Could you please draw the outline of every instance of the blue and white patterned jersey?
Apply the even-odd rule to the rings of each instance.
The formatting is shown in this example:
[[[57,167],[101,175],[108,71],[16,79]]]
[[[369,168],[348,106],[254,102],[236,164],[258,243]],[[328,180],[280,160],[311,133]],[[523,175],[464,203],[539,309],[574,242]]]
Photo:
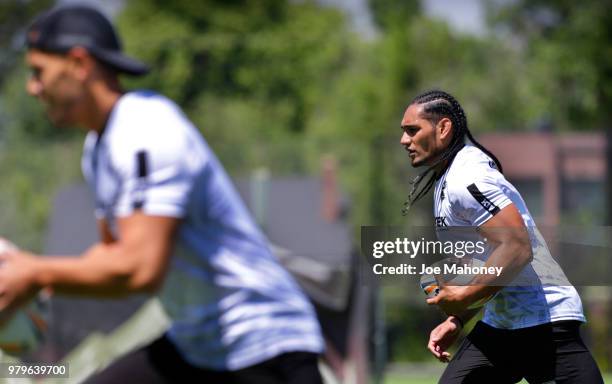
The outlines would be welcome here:
[[[483,321],[493,327],[505,329],[518,329],[561,320],[572,320],[585,321],[580,298],[574,287],[570,284],[559,266],[552,257],[544,240],[518,191],[497,169],[491,158],[471,143],[467,143],[457,154],[450,166],[436,183],[434,191],[434,210],[437,237],[442,241],[457,241],[457,233],[462,233],[463,240],[483,241],[476,229],[485,223],[506,206],[514,204],[522,217],[530,237],[533,254],[533,261],[525,267],[512,283],[500,290],[494,298],[486,304]],[[487,245],[485,254],[476,258],[486,259],[492,250],[493,246]],[[473,227],[474,231],[453,231],[453,227]]]
[[[255,224],[225,171],[198,131],[173,102],[155,93],[142,91],[124,94],[114,106],[102,136],[91,131],[86,138],[82,164],[84,175],[96,198],[96,217],[106,219],[113,228],[117,217],[130,216],[136,209],[153,216],[181,218],[169,270],[160,294],[161,301],[172,322],[168,335],[185,359],[194,365],[217,370],[236,370],[270,359],[282,353],[297,351],[321,353],[323,342],[313,308],[296,283],[271,254],[267,240]]]

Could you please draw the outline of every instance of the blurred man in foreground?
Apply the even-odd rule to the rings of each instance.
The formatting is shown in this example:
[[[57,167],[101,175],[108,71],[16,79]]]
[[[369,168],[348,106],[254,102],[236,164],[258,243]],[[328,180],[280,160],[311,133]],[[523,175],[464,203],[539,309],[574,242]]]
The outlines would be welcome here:
[[[256,226],[220,163],[196,128],[173,102],[158,94],[146,91],[123,92],[118,74],[143,75],[149,70],[145,65],[122,54],[118,38],[108,19],[93,9],[73,6],[50,10],[37,17],[27,32],[28,50],[26,60],[32,72],[26,90],[42,102],[50,119],[57,126],[78,126],[87,129],[82,162],[83,173],[95,197],[97,219],[101,240],[79,257],[38,257],[25,252],[3,253],[0,271],[0,311],[10,312],[26,302],[40,289],[49,288],[58,293],[99,297],[117,297],[140,292],[160,292],[160,298],[172,322],[165,335],[144,348],[124,356],[89,381],[96,383],[132,382],[137,383],[183,382],[188,381],[230,383],[322,383],[316,361],[324,345],[312,306],[293,280],[271,254],[265,237]]]

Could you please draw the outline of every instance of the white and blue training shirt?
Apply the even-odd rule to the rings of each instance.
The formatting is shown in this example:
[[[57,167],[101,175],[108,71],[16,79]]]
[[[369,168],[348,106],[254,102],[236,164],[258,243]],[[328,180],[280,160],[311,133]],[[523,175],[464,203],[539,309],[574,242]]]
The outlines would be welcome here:
[[[117,218],[129,216],[138,209],[148,215],[181,218],[170,266],[160,297],[172,322],[167,335],[187,361],[197,366],[218,370],[236,370],[262,362],[283,353],[298,351],[320,353],[324,347],[314,309],[294,280],[271,254],[267,240],[255,224],[224,169],[199,132],[172,101],[153,92],[139,91],[124,94],[114,106],[103,133],[90,132],[86,138],[82,163],[84,175],[96,198],[96,217],[106,219],[112,229]]]
[[[503,329],[515,329],[529,327],[556,321],[571,320],[585,321],[580,298],[576,290],[568,281],[560,267],[552,257],[544,240],[518,191],[498,170],[493,160],[477,147],[468,142],[456,155],[450,166],[435,184],[434,195],[434,212],[437,236],[441,241],[455,240],[460,230],[453,231],[453,227],[473,227],[472,238],[466,240],[477,241],[482,240],[476,228],[484,224],[505,207],[511,204],[515,205],[522,217],[530,237],[533,255],[533,259],[516,278],[513,283],[500,290],[494,298],[486,304],[483,320],[486,324]],[[475,257],[485,260],[493,249],[489,244],[484,255]]]

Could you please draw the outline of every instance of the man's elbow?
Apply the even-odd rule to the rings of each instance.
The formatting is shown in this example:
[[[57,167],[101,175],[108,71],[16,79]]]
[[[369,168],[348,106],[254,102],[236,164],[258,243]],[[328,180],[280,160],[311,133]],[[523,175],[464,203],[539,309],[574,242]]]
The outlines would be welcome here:
[[[147,271],[145,270],[138,273],[135,273],[130,282],[130,290],[135,293],[139,293],[154,294],[158,292],[163,284],[164,278],[163,274],[152,271]]]
[[[522,265],[526,265],[532,262],[533,260],[533,250],[531,246],[531,244],[529,240],[525,240],[520,242],[520,247],[517,253],[520,255],[519,260]]]

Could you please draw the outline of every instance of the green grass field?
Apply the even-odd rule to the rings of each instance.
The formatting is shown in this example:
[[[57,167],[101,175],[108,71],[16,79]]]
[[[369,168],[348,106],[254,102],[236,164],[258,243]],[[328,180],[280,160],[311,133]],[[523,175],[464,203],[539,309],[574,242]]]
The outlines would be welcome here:
[[[388,376],[385,380],[384,384],[429,384],[436,383],[436,379],[428,378],[412,378],[408,379],[395,376]]]
[[[436,384],[438,377],[432,377],[428,378],[424,377],[407,378],[396,375],[388,375],[383,383],[388,384]],[[604,374],[604,383],[612,384],[612,373]],[[527,382],[522,380],[520,384],[527,383]]]
[[[96,370],[102,368],[114,358],[155,338],[166,329],[168,321],[157,299],[152,299],[140,308],[132,317],[117,329],[109,334],[93,333],[68,355],[62,362],[67,363],[70,368],[70,379],[48,379],[40,382],[46,384],[71,384],[80,382]],[[411,363],[389,364],[386,373],[384,384],[436,384],[445,366],[445,364],[433,363]],[[0,362],[17,362],[7,356],[0,353]],[[604,376],[604,383],[612,384],[612,371]],[[21,384],[33,384],[34,381],[26,379],[18,379]],[[9,384],[9,380],[0,377],[0,384]],[[525,380],[519,384],[526,384]]]

